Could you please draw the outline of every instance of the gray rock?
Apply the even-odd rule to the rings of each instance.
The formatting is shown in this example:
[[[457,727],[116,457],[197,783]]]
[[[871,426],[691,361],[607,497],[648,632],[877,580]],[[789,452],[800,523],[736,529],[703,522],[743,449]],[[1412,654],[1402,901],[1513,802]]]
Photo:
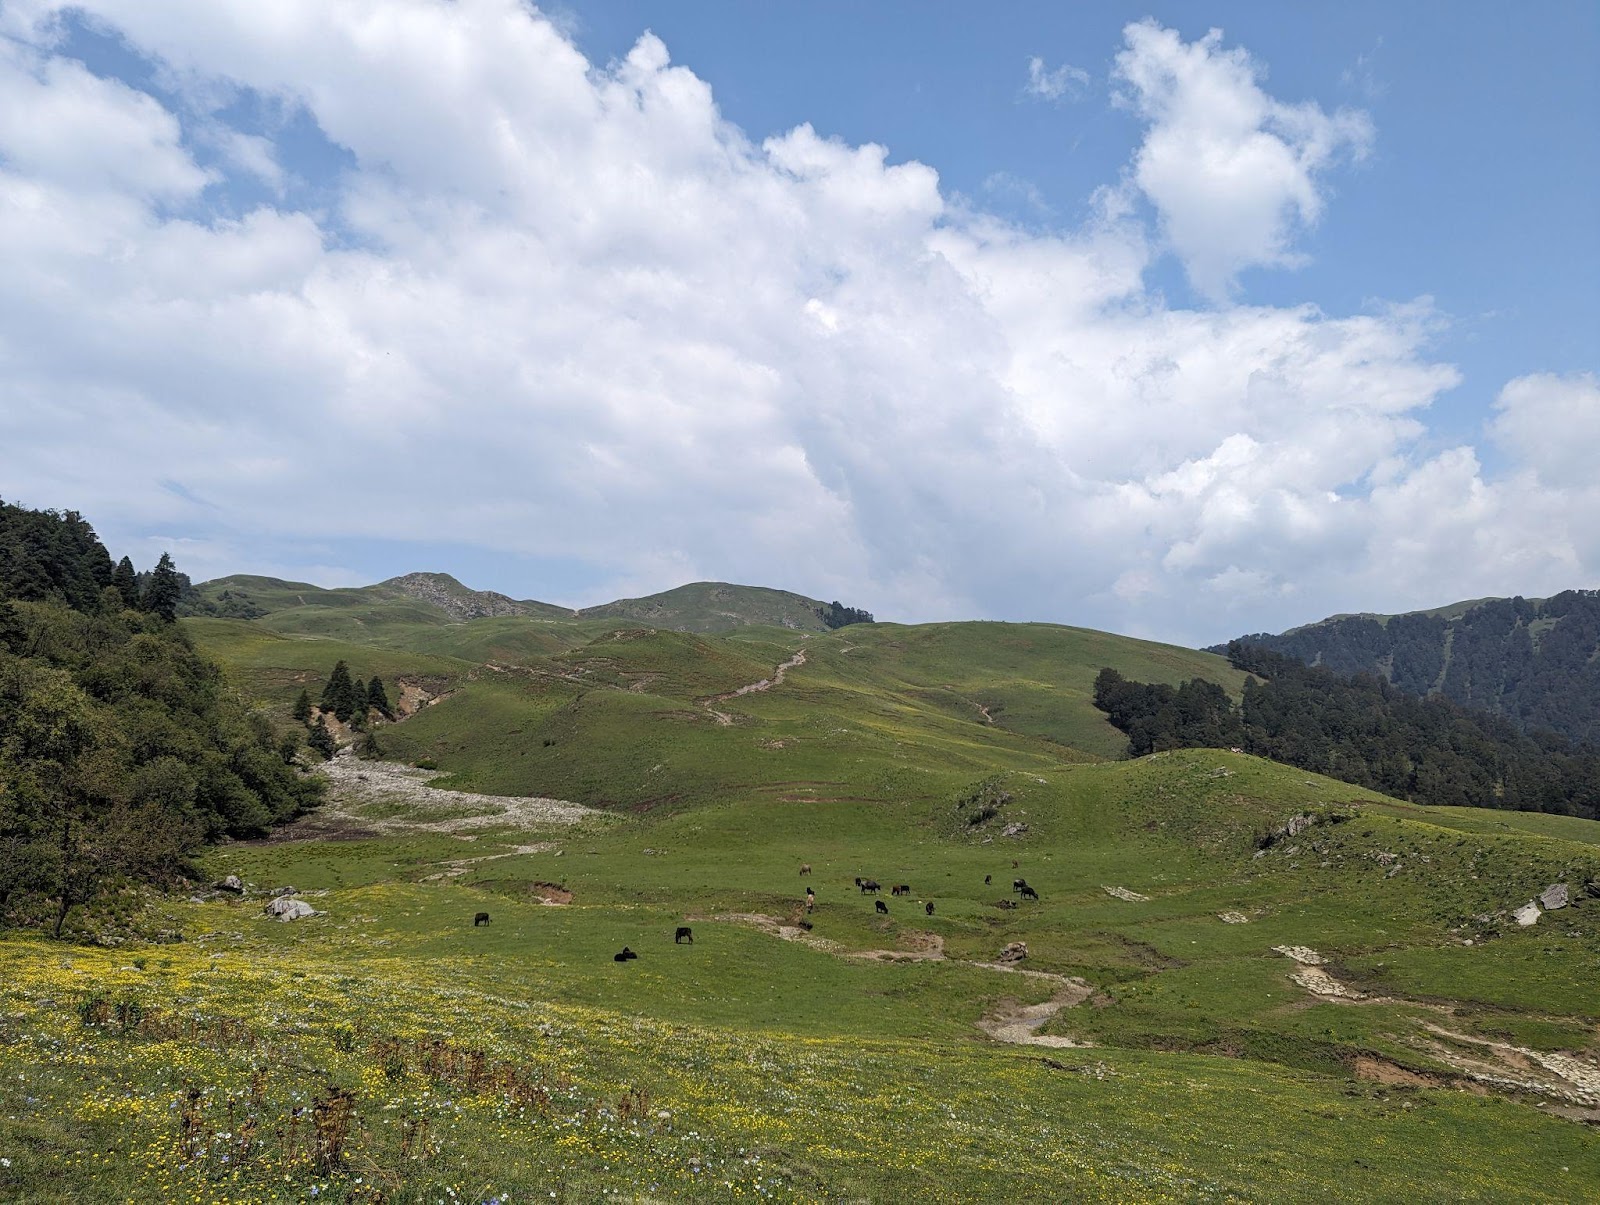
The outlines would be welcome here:
[[[1025,942],[1013,942],[1007,944],[998,957],[997,962],[1004,964],[1019,962],[1027,957],[1027,946]]]
[[[1290,818],[1284,828],[1284,837],[1293,838],[1312,826],[1315,819],[1309,815],[1301,814]]]
[[[1512,912],[1512,917],[1518,925],[1525,927],[1535,924],[1541,915],[1541,910],[1535,901],[1530,901]]]
[[[287,922],[318,915],[312,907],[303,901],[287,897],[279,897],[268,902],[264,907],[264,913],[283,922]]]
[[[230,874],[220,881],[213,884],[214,889],[226,891],[242,895],[244,891],[244,887],[238,876]]]
[[[299,894],[298,890],[292,886],[283,886],[272,891],[270,895],[274,898],[291,896],[295,896]]]
[[[1567,907],[1570,901],[1568,888],[1565,883],[1556,883],[1547,887],[1537,899],[1545,910],[1555,910]]]
[[[1013,823],[1006,826],[1002,831],[1002,835],[1006,837],[1018,837],[1028,832],[1028,825],[1024,823]]]

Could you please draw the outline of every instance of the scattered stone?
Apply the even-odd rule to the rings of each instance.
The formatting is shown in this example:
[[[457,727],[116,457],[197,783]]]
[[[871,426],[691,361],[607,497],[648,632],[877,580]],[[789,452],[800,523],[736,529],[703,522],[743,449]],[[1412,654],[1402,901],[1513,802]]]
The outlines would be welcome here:
[[[266,915],[274,917],[280,921],[287,922],[318,915],[312,907],[303,901],[287,897],[279,897],[268,902],[263,909]]]
[[[1392,878],[1403,869],[1403,865],[1397,863],[1385,872],[1385,878]]]
[[[1108,894],[1116,898],[1131,902],[1147,902],[1151,898],[1119,886],[1103,886],[1102,889]]]
[[[214,889],[226,891],[242,895],[244,891],[244,887],[238,876],[231,874],[213,885]]]
[[[1395,864],[1399,859],[1399,855],[1389,852],[1379,851],[1370,855],[1374,861],[1383,866],[1389,866]]]
[[[1525,927],[1535,924],[1541,915],[1541,911],[1536,901],[1530,901],[1512,912],[1512,917],[1518,925]]]
[[[1274,946],[1273,951],[1304,965],[1320,966],[1326,963],[1326,958],[1313,949],[1301,946]]]
[[[1314,819],[1310,814],[1298,814],[1290,819],[1283,827],[1283,836],[1292,839],[1313,825]]]
[[[1027,946],[1025,942],[1013,942],[1007,944],[998,957],[996,961],[1002,964],[1012,964],[1027,958]]]
[[[1009,837],[1018,837],[1028,832],[1029,826],[1025,823],[1013,823],[1007,825],[1002,831],[1002,836]]]
[[[272,891],[270,895],[274,898],[299,895],[298,889],[292,886],[283,886]]]
[[[1249,918],[1239,911],[1229,911],[1219,912],[1219,917],[1224,923],[1235,924],[1244,924],[1249,923]]]
[[[1569,906],[1569,893],[1567,885],[1563,882],[1550,885],[1538,896],[1538,901],[1546,911],[1556,910]]]

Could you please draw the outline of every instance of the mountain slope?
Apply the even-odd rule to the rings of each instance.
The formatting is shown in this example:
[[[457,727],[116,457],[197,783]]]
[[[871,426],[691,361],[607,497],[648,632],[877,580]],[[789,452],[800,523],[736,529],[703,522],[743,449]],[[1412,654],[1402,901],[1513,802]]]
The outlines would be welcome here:
[[[1463,706],[1503,716],[1524,730],[1548,729],[1580,743],[1600,744],[1600,591],[1574,589],[1546,599],[1492,599],[1391,616],[1337,616],[1279,634],[1254,634],[1240,639],[1339,673],[1377,673],[1405,692],[1419,695],[1438,694]]]
[[[652,626],[692,632],[721,632],[747,626],[774,626],[802,632],[821,632],[829,630],[819,613],[825,603],[786,591],[718,582],[698,582],[641,598],[620,600],[580,611],[584,618],[627,620]]]

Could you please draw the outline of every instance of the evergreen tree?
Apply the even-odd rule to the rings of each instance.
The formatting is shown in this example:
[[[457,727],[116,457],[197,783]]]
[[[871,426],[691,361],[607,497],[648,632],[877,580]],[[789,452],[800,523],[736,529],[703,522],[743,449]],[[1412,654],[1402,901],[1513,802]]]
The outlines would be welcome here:
[[[386,692],[385,686],[380,677],[374,676],[367,685],[367,695],[369,706],[377,711],[388,719],[393,719],[393,713]]]
[[[356,679],[352,687],[352,713],[359,717],[364,717],[370,705],[368,692],[366,684],[363,680]]]
[[[175,621],[177,608],[182,592],[182,583],[170,555],[164,551],[146,586],[141,600],[141,609],[157,616],[168,622]]]
[[[125,556],[118,562],[113,574],[112,584],[118,591],[125,609],[134,610],[139,609],[140,599],[137,575],[129,557]]]
[[[324,718],[319,714],[314,724],[307,739],[307,744],[325,760],[331,760],[336,751],[336,744],[332,734],[328,729]]]
[[[312,708],[308,691],[303,688],[293,704],[293,718],[302,723],[309,723]]]
[[[341,721],[348,721],[354,707],[353,683],[351,679],[347,663],[343,660],[338,660],[322,693],[320,702],[322,711],[331,711]]]

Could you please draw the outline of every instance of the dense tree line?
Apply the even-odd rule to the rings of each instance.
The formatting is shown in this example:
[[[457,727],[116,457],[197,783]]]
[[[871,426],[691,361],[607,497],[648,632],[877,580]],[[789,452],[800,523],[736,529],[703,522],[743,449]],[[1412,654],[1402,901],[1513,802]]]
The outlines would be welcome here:
[[[1400,614],[1383,622],[1369,617],[1339,617],[1279,635],[1256,634],[1242,640],[1342,674],[1376,673],[1409,695],[1438,695],[1462,706],[1503,716],[1523,731],[1552,730],[1575,742],[1600,746],[1600,591],[1566,591],[1543,601],[1520,598],[1486,600],[1451,618],[1429,613]]]
[[[874,622],[874,616],[866,610],[844,606],[836,600],[816,609],[817,615],[829,629],[836,629],[853,624]]]
[[[119,881],[167,882],[182,874],[200,843],[219,837],[257,835],[315,805],[321,788],[294,765],[300,738],[279,736],[265,717],[244,707],[226,689],[219,669],[197,653],[171,616],[179,593],[176,569],[165,555],[140,589],[128,561],[115,566],[82,516],[0,506],[0,699],[0,917],[50,924],[58,933],[72,909]]]
[[[1345,677],[1258,646],[1233,641],[1227,648],[1232,664],[1250,674],[1237,709],[1220,686],[1197,678],[1178,686],[1132,682],[1108,667],[1095,680],[1095,703],[1128,738],[1131,755],[1184,747],[1232,747],[1418,803],[1531,810],[1600,818],[1600,756],[1552,732],[1524,733],[1502,718],[1466,710],[1441,697],[1417,698],[1373,674]]]

